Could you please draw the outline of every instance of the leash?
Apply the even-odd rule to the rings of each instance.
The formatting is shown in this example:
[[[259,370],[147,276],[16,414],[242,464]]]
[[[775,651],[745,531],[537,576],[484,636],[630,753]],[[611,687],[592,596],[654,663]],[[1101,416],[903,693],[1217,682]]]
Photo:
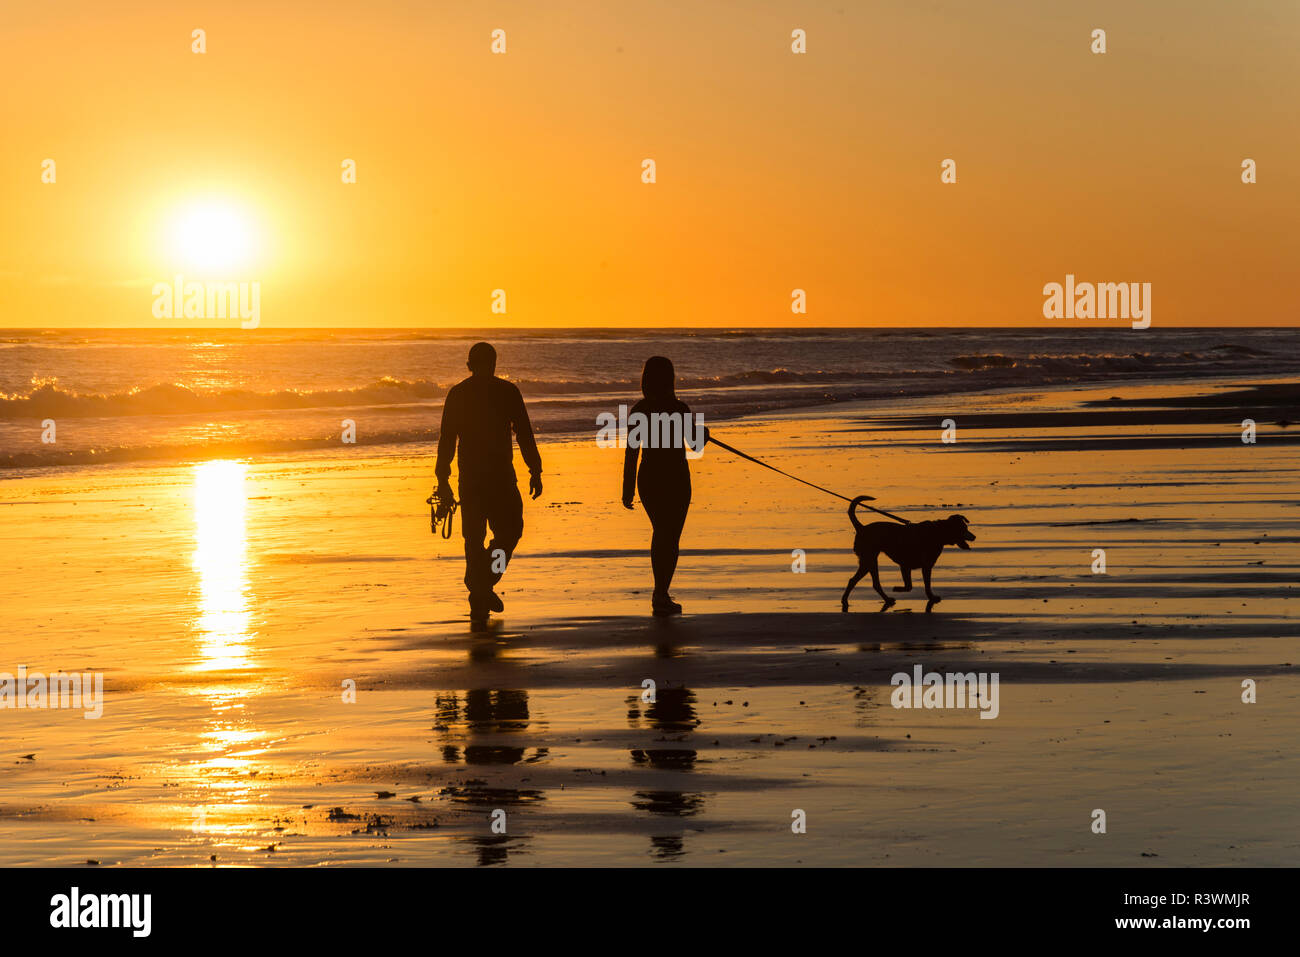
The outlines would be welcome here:
[[[716,439],[710,433],[709,441],[740,457],[837,498],[852,503],[853,499],[820,486],[791,474],[762,461]],[[858,506],[878,513],[904,524],[912,524],[909,520],[869,505],[862,504]],[[873,496],[861,496],[861,498],[875,501]]]
[[[438,534],[440,524],[443,539],[448,539],[452,536],[453,519],[458,503],[450,494],[446,500],[439,497],[436,489],[426,501],[430,506],[431,533]]]

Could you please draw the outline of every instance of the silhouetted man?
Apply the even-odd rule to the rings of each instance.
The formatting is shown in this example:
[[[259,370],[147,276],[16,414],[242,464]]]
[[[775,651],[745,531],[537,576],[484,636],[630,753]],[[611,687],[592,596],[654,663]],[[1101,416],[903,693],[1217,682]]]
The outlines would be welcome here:
[[[466,563],[465,583],[469,593],[471,626],[476,629],[484,627],[490,611],[502,612],[504,606],[494,590],[523,532],[523,506],[513,465],[512,429],[518,440],[520,452],[530,471],[529,491],[535,500],[542,492],[541,461],[524,402],[517,386],[495,376],[496,350],[487,342],[478,342],[470,349],[467,363],[472,375],[449,390],[444,405],[435,471],[438,481],[438,496],[445,499],[451,494],[448,486],[452,457],[459,455],[459,488]],[[494,537],[485,549],[484,538],[489,525]]]

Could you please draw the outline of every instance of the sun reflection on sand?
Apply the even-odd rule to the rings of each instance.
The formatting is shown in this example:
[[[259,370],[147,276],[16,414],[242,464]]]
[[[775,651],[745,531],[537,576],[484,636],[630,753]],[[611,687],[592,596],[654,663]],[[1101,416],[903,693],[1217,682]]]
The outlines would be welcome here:
[[[194,513],[196,529],[193,565],[198,577],[198,614],[194,624],[199,640],[197,670],[227,670],[247,667],[250,641],[247,568],[245,462],[219,460],[196,465],[194,477]]]
[[[267,786],[257,778],[265,768],[263,758],[269,751],[265,744],[269,733],[251,728],[245,712],[245,699],[250,689],[242,686],[214,686],[196,691],[211,701],[213,715],[196,742],[200,755],[190,763],[193,784],[197,789],[197,808],[189,830],[219,846],[243,846],[248,837],[260,830],[255,799]],[[234,844],[227,844],[222,838],[233,840]]]
[[[192,560],[199,590],[193,626],[198,640],[193,671],[224,672],[249,670],[252,639],[246,528],[246,463],[220,459],[194,467],[195,546]],[[192,693],[209,701],[213,714],[199,733],[196,758],[189,763],[193,783],[198,792],[189,829],[215,846],[242,846],[248,835],[256,830],[253,800],[265,786],[259,782],[268,733],[251,727],[245,711],[247,699],[257,688],[242,678],[226,682],[214,674],[214,684],[193,687]]]

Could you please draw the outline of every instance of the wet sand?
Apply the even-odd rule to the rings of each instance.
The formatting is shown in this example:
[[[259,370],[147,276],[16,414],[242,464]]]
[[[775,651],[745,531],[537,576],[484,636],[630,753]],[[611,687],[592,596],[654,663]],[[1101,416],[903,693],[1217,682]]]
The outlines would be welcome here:
[[[1300,709],[1294,605],[1300,522],[1294,477],[1295,391],[1245,390],[1233,383],[1163,383],[821,407],[716,425],[719,438],[813,481],[915,519],[965,513],[978,537],[970,552],[947,549],[934,574],[943,601],[928,610],[919,590],[886,609],[863,581],[844,615],[838,597],[855,563],[843,503],[712,448],[693,468],[695,492],[675,593],[688,613],[676,621],[650,619],[646,519],[619,507],[620,455],[581,439],[543,440],[547,494],[527,506],[525,538],[501,589],[508,611],[486,637],[466,630],[459,541],[431,537],[426,508],[433,458],[374,447],[234,462],[105,467],[24,475],[0,483],[0,538],[11,567],[0,589],[8,624],[0,670],[104,670],[107,695],[101,720],[62,710],[0,710],[0,863],[130,865],[529,864],[1284,865],[1300,860],[1294,730]],[[925,671],[999,673],[999,717],[984,721],[976,709],[894,709],[889,678],[920,664]],[[1242,418],[1258,421],[1259,443],[1241,444]],[[940,442],[940,420],[956,419],[957,443]],[[1258,703],[1242,703],[1242,680],[1257,681]],[[1107,811],[1107,834],[1091,832],[1093,809]],[[807,833],[791,833],[793,811],[806,812]],[[1092,573],[1096,548],[1106,550],[1107,574]],[[496,811],[505,811],[505,834],[490,829]]]

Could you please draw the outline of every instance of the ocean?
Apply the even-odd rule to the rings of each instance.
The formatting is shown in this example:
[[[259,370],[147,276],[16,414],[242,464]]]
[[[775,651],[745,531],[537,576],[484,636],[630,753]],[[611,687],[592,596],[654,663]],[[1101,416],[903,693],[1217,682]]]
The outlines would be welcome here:
[[[650,354],[668,355],[676,365],[680,396],[711,422],[762,411],[856,400],[1108,381],[1296,375],[1300,329],[797,329],[563,329],[39,330],[0,330],[0,469],[21,471],[127,461],[202,459],[339,446],[346,419],[354,422],[357,446],[401,445],[436,442],[442,396],[464,375],[467,347],[482,338],[493,342],[499,353],[498,373],[520,385],[539,436],[595,432],[595,415],[638,397],[641,365]]]

